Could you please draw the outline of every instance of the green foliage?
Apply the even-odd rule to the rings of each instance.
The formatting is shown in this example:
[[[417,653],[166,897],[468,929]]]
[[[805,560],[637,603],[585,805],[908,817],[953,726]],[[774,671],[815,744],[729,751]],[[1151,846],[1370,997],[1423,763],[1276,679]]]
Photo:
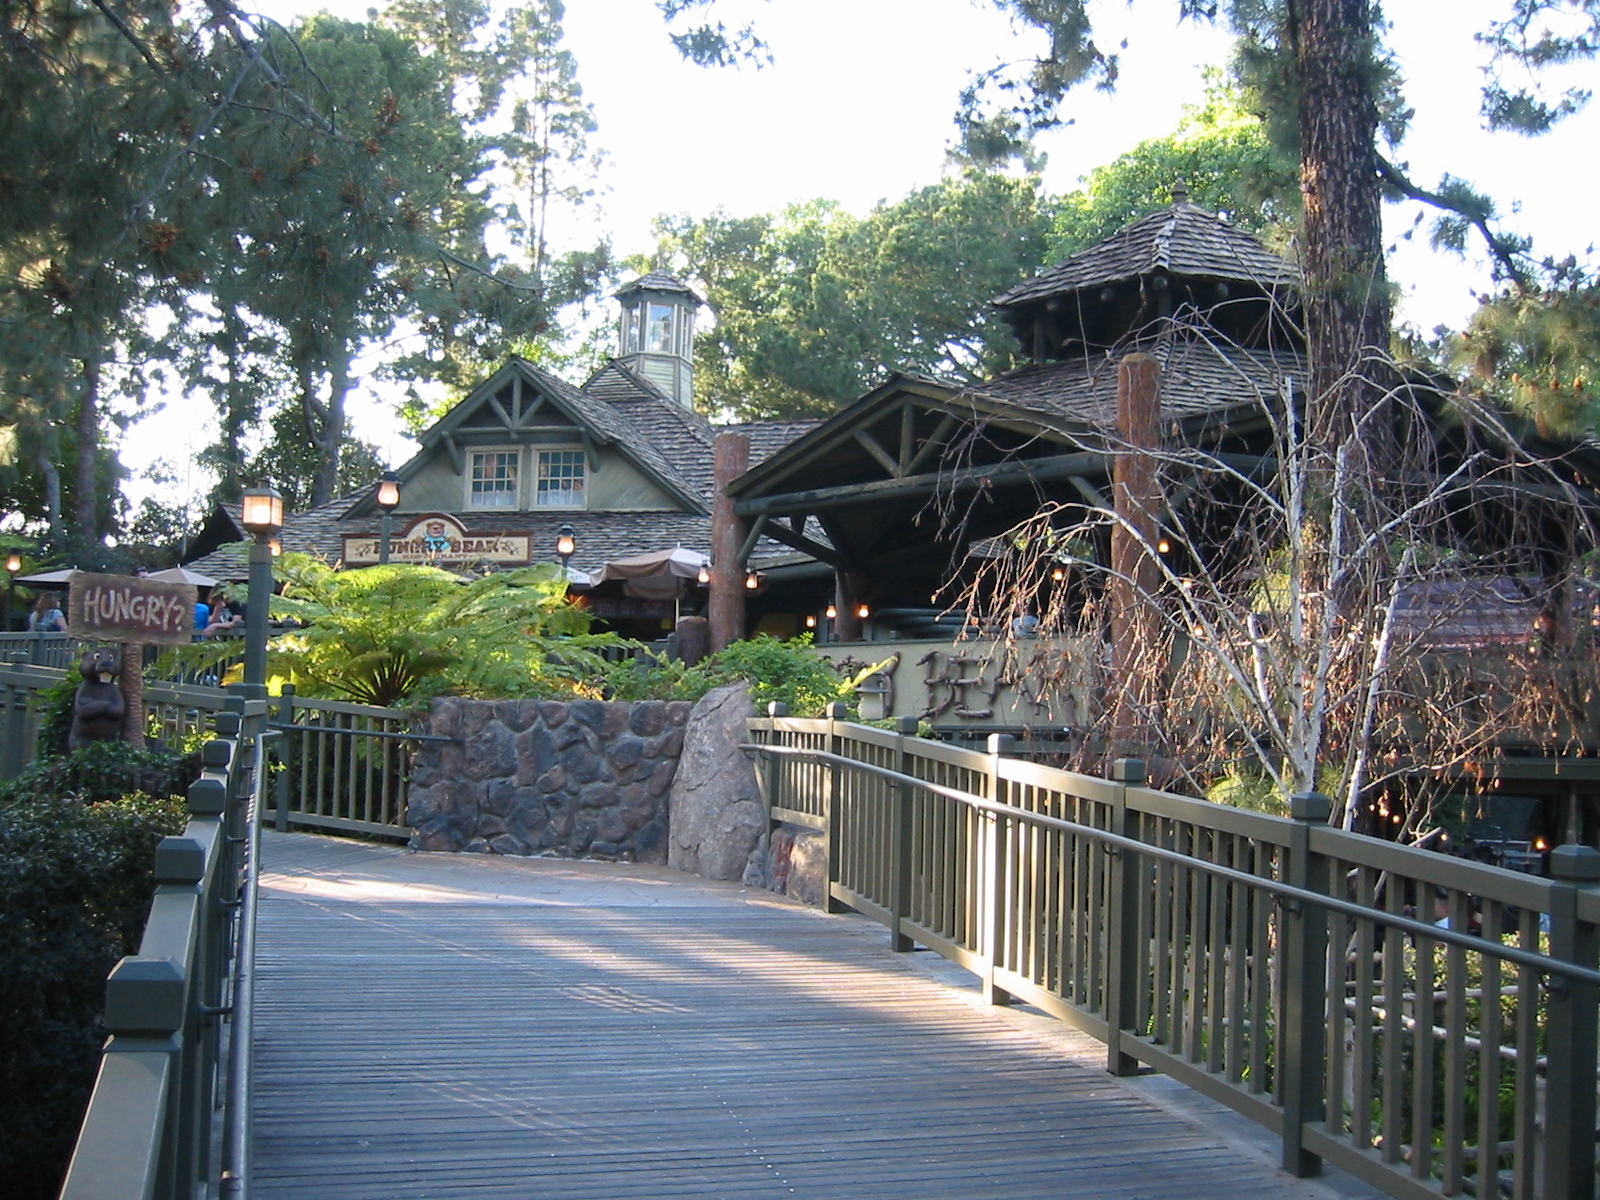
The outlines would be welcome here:
[[[565,580],[556,566],[540,565],[479,577],[468,582],[442,568],[397,564],[342,572],[308,555],[290,553],[274,561],[283,594],[272,599],[273,617],[301,623],[302,627],[278,635],[269,642],[268,671],[280,681],[292,683],[301,695],[386,706],[446,693],[500,697],[569,696],[581,681],[597,677],[605,669],[594,648],[615,643],[614,637],[588,634],[589,615],[567,602]],[[222,644],[188,648],[181,655],[196,664],[221,662],[237,648]]]
[[[1569,262],[1555,269],[1551,283],[1543,288],[1513,289],[1482,303],[1464,332],[1450,346],[1455,366],[1469,370],[1483,388],[1532,421],[1543,436],[1577,437],[1594,431],[1600,410],[1600,284]]]
[[[1062,260],[1108,237],[1136,219],[1172,203],[1171,186],[1180,179],[1188,185],[1191,202],[1225,217],[1238,226],[1282,247],[1299,223],[1300,201],[1298,166],[1292,156],[1273,144],[1260,117],[1245,110],[1240,94],[1213,75],[1204,106],[1189,109],[1174,134],[1144,141],[1109,164],[1094,169],[1083,180],[1084,187],[1062,198],[1050,241],[1050,257]]]
[[[71,763],[50,771],[34,770],[0,790],[0,1104],[0,1167],[10,1196],[43,1200],[56,1194],[96,1072],[105,1035],[100,1023],[106,975],[121,955],[135,953],[153,890],[153,850],[160,837],[181,831],[185,818],[182,800],[172,796],[120,795],[99,780],[107,764],[105,755],[84,751]]]
[[[137,749],[127,743],[106,741],[91,744],[79,750],[50,757],[41,756],[12,781],[0,785],[0,805],[19,802],[31,797],[74,796],[87,805],[107,803],[132,792],[144,792],[156,795],[182,794],[199,774],[198,754],[159,748]]]
[[[828,200],[793,205],[777,214],[738,218],[719,212],[703,219],[664,218],[659,221],[660,257],[705,286],[716,327],[699,338],[696,350],[697,403],[703,410],[750,419],[826,415],[867,391],[887,368],[972,379],[1012,366],[1016,347],[1008,328],[988,310],[988,299],[1032,274],[1043,260],[1053,213],[1036,180],[968,170],[856,218]]]
[[[608,666],[605,676],[606,693],[613,699],[627,701],[651,699],[696,700],[713,688],[745,680],[751,685],[751,699],[759,713],[771,702],[786,703],[792,716],[820,716],[828,703],[848,699],[853,691],[852,681],[841,680],[830,663],[814,652],[812,635],[807,634],[783,642],[767,635],[736,642],[692,668],[679,663],[640,658]]]

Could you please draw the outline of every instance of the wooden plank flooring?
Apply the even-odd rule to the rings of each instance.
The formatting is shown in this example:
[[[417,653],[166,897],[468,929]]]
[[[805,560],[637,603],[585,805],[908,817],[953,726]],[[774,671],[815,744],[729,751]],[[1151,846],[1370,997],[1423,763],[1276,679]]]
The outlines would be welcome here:
[[[974,1007],[888,951],[882,931],[858,918],[827,917],[772,896],[638,866],[408,854],[383,847],[296,834],[269,836],[261,907],[255,1096],[257,1196],[367,1200],[414,1198],[859,1197],[1299,1198],[1318,1193],[1249,1157],[994,1014]]]

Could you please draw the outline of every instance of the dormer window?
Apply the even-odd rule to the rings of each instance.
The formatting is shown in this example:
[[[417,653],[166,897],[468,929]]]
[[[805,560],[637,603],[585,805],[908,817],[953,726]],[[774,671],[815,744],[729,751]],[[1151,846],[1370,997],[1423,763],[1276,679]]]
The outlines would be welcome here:
[[[639,305],[624,310],[623,323],[622,354],[628,354],[636,353],[640,350],[641,311]]]
[[[536,489],[536,502],[538,506],[585,507],[585,452],[581,449],[539,450]]]
[[[519,453],[513,450],[472,453],[471,458],[468,504],[474,509],[499,508],[515,509],[518,505]]]

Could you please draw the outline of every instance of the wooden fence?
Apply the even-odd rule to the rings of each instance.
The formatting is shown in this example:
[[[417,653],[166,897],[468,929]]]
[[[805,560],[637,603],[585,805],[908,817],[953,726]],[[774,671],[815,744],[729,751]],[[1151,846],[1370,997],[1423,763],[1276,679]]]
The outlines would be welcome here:
[[[1007,738],[992,738],[988,755],[838,720],[772,717],[751,720],[748,730],[773,818],[822,831],[827,847],[829,909],[852,908],[887,925],[897,950],[922,944],[977,973],[991,1002],[1027,1001],[1104,1041],[1109,1069],[1120,1075],[1148,1063],[1282,1135],[1285,1169],[1310,1175],[1325,1159],[1396,1198],[1473,1194],[1528,1200],[1593,1200],[1595,1181],[1597,1029],[1600,1006],[1600,851],[1567,845],[1551,853],[1552,879],[1533,877],[1328,828],[1325,797],[1295,797],[1293,820],[1229,808],[1144,787],[1143,763],[1124,759],[1112,781],[1005,758]]]
[[[270,700],[273,731],[281,735],[271,743],[271,819],[277,829],[305,828],[405,840],[410,835],[405,819],[412,751],[420,741],[439,740],[413,729],[418,718],[401,710],[300,697],[288,686],[281,697]],[[0,664],[0,780],[13,779],[38,755],[45,691],[67,678],[64,670],[14,663]],[[148,731],[176,749],[193,749],[204,735],[209,716],[228,707],[231,693],[218,687],[146,680],[144,702]]]
[[[388,708],[298,697],[292,687],[285,687],[277,703],[272,727],[285,735],[276,748],[281,756],[274,791],[275,823],[279,831],[298,827],[402,839],[409,838],[406,816],[411,752],[419,742],[439,740],[414,728],[418,720],[413,714]]]

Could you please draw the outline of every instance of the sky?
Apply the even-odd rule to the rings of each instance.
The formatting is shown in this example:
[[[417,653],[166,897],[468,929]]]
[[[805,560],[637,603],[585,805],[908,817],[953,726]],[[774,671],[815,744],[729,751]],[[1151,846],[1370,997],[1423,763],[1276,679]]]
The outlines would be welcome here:
[[[683,62],[669,42],[655,0],[567,0],[566,41],[600,125],[594,142],[608,153],[598,195],[573,243],[602,228],[620,256],[652,250],[651,221],[659,213],[748,215],[819,196],[859,213],[938,179],[954,129],[950,119],[969,72],[1037,50],[988,0],[724,0],[713,13],[732,27],[753,18],[776,60],[766,69],[703,69]],[[1538,140],[1481,131],[1476,114],[1482,56],[1471,37],[1506,0],[1390,0],[1390,37],[1416,114],[1398,155],[1424,187],[1451,170],[1496,197],[1511,228],[1533,235],[1541,251],[1582,256],[1594,239],[1600,110],[1588,111]],[[1117,91],[1075,93],[1065,107],[1070,123],[1042,138],[1048,190],[1067,192],[1090,170],[1146,139],[1171,133],[1186,105],[1200,102],[1205,68],[1226,63],[1230,39],[1214,27],[1176,22],[1176,0],[1097,3],[1096,38],[1106,48],[1126,42]],[[1385,221],[1394,246],[1390,273],[1401,289],[1399,316],[1427,332],[1440,323],[1459,328],[1490,283],[1486,266],[1473,255],[1465,262],[1427,249],[1425,232],[1406,240],[1419,205],[1390,205]],[[178,480],[164,489],[132,480],[129,496],[197,494],[209,487],[192,460],[214,434],[205,398],[175,398],[127,432],[121,457],[136,474],[158,458],[171,462]],[[350,398],[353,431],[381,448],[396,466],[412,454],[388,394],[362,384]],[[259,8],[282,21],[322,8],[364,19],[371,0],[330,0],[322,5],[270,0]]]

